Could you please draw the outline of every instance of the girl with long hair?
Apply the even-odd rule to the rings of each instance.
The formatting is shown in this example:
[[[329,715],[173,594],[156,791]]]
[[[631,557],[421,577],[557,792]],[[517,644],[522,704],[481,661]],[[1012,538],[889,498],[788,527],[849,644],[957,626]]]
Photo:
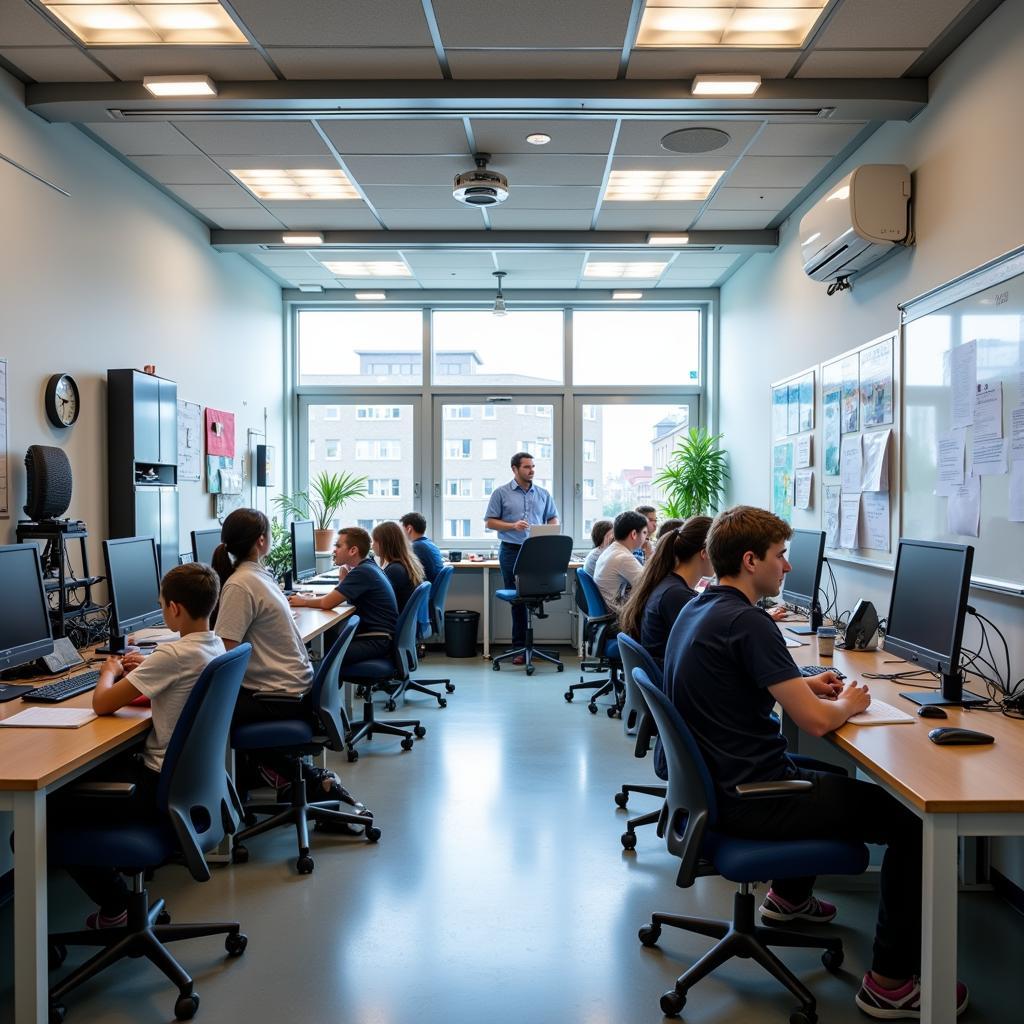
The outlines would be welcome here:
[[[403,610],[413,591],[425,578],[423,566],[413,551],[407,535],[398,523],[390,521],[379,523],[372,531],[372,549],[379,559],[383,570],[395,593],[399,611]]]

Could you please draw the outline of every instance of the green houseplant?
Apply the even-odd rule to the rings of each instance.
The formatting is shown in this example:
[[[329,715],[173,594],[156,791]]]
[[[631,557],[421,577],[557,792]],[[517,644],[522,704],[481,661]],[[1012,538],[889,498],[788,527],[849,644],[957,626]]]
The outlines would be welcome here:
[[[292,547],[290,533],[276,517],[271,522],[271,547],[264,559],[264,565],[274,576],[276,580],[280,581],[284,574],[292,569]]]
[[[299,519],[313,520],[316,537],[316,550],[321,551],[326,550],[331,546],[332,520],[348,501],[366,494],[367,478],[343,472],[335,474],[323,471],[312,480],[308,491],[297,492],[293,495],[280,495],[275,498],[275,503],[284,515]]]
[[[664,490],[665,496],[661,509],[665,516],[685,519],[695,515],[712,514],[717,511],[725,489],[725,482],[728,478],[727,455],[718,445],[723,435],[711,435],[703,429],[691,428],[678,444],[667,466],[655,479],[655,484]]]

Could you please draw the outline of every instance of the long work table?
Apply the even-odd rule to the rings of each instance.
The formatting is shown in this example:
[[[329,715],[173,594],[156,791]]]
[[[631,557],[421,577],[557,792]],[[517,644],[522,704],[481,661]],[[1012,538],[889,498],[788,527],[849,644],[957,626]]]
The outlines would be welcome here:
[[[798,665],[832,664],[849,678],[866,682],[873,696],[915,716],[911,723],[867,726],[846,724],[828,737],[833,744],[853,758],[860,769],[885,788],[923,821],[922,868],[921,1020],[927,1024],[953,1024],[956,1016],[953,979],[957,977],[958,839],[962,836],[1016,836],[1024,833],[1024,723],[998,713],[948,707],[946,720],[917,717],[917,706],[898,694],[916,689],[903,680],[861,679],[863,672],[888,673],[914,668],[886,651],[849,652],[837,649],[832,659],[820,657],[815,637],[807,645],[790,651]],[[996,739],[992,745],[940,746],[929,740],[929,731],[937,727],[963,727],[990,734]]]

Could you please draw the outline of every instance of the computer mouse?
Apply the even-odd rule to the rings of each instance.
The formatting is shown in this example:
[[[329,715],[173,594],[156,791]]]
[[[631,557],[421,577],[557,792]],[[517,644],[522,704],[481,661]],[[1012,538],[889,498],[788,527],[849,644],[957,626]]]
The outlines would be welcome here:
[[[941,707],[934,705],[925,705],[920,707],[917,713],[919,717],[926,718],[947,719],[948,715]]]
[[[994,743],[994,737],[988,734],[968,729],[947,727],[934,729],[929,732],[929,739],[939,745],[969,745]]]

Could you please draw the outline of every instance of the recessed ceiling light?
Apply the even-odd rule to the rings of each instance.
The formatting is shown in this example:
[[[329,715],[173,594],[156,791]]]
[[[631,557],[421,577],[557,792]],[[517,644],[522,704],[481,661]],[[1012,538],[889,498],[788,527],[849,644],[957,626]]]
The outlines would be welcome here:
[[[345,173],[339,169],[314,168],[310,169],[257,168],[253,169],[230,169],[230,173],[259,199],[270,201],[346,200],[362,198]]]
[[[641,21],[637,39],[637,47],[797,46],[803,44],[829,0],[696,0],[648,0]]]
[[[753,75],[727,75],[697,74],[691,84],[691,93],[696,96],[750,96],[757,92],[761,84],[761,76]]]
[[[532,145],[539,146],[547,145],[551,140],[551,136],[544,133],[532,133],[526,137],[526,141]]]
[[[324,237],[322,233],[299,232],[287,232],[282,235],[282,242],[287,245],[305,246],[314,245],[321,245],[324,241]]]
[[[584,269],[584,278],[636,278],[651,279],[659,277],[666,267],[668,261],[662,262],[647,261],[639,262],[602,262],[588,263]]]
[[[363,301],[382,301],[386,299],[386,293],[383,291],[357,291],[355,294],[355,299]]]
[[[725,171],[681,170],[668,171],[652,170],[619,170],[611,173],[605,195],[605,201],[661,202],[666,201],[704,201]]]
[[[248,45],[248,40],[222,6],[214,0],[189,0],[170,3],[157,0],[150,2],[133,2],[129,0],[114,3],[97,0],[74,0],[70,3],[57,0],[40,0],[46,9],[65,25],[86,45]]]
[[[690,242],[687,234],[652,234],[648,234],[647,241],[648,245],[686,245]]]
[[[144,76],[143,85],[153,96],[164,97],[217,96],[217,86],[209,76],[183,75],[171,76]]]
[[[297,287],[300,292],[309,293],[320,293],[324,291],[323,286],[316,284],[299,284]]]
[[[638,300],[643,298],[643,292],[639,291],[614,290],[612,296],[614,300]]]
[[[338,277],[383,277],[387,278],[412,277],[409,267],[404,262],[398,261],[324,261],[323,265],[333,274]]]

